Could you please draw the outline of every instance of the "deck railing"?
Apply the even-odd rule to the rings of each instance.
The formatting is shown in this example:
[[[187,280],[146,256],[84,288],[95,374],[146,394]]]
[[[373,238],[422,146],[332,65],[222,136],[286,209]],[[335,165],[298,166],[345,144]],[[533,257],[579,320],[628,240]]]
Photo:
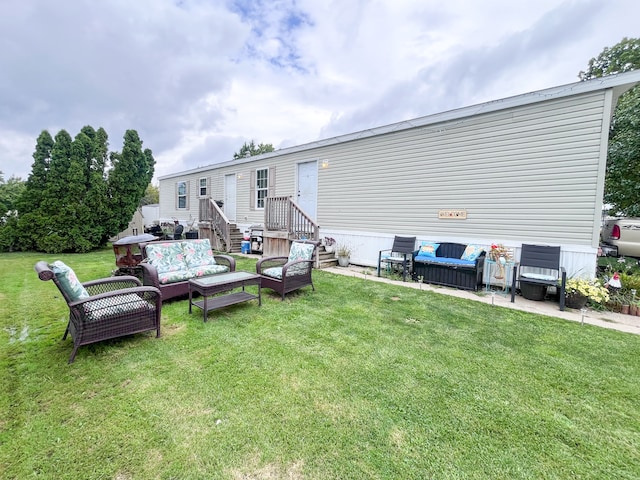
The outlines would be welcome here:
[[[222,241],[222,245],[219,245],[220,249],[230,253],[231,249],[231,224],[220,207],[211,198],[206,198],[199,201],[199,221],[208,223],[215,236]]]
[[[265,231],[274,231],[287,232],[290,239],[300,239],[304,238],[312,240],[319,240],[319,226],[289,197],[267,197],[265,207]]]

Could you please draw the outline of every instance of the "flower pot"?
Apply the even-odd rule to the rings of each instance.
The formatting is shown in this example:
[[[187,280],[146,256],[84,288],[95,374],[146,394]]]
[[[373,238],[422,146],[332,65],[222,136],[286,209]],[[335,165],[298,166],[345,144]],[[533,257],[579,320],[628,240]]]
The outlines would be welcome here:
[[[621,306],[621,310],[620,313],[625,314],[629,314],[630,309],[630,305],[626,304],[624,304]]]
[[[588,298],[580,293],[575,292],[569,293],[565,295],[565,306],[568,308],[577,309],[581,309],[587,304]]]
[[[638,309],[637,305],[633,304],[631,306],[630,304],[629,314],[635,316],[637,316],[638,312],[637,314]]]
[[[349,265],[349,257],[347,256],[339,256],[337,257],[339,266],[344,267],[350,266]]]
[[[335,250],[335,246],[333,245],[325,245],[324,247],[326,252],[331,253],[333,253]]]
[[[522,295],[525,299],[537,301],[541,301],[545,298],[547,290],[547,285],[543,285],[521,281],[520,284],[520,288]]]

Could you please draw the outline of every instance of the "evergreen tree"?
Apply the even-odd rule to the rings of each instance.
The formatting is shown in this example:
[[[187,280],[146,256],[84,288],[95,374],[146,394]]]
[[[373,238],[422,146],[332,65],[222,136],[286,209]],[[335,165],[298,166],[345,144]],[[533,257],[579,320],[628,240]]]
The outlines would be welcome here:
[[[20,221],[15,217],[6,227],[6,231],[11,230],[15,233],[10,247],[22,250],[31,250],[35,248],[37,240],[46,227],[45,218],[41,211],[45,202],[45,196],[53,148],[55,143],[48,131],[42,131],[37,140],[33,159],[32,170],[25,184],[25,189],[15,204],[20,215]]]
[[[55,137],[55,142],[51,152],[46,184],[44,189],[42,203],[39,208],[36,208],[38,225],[37,231],[31,233],[34,238],[36,250],[52,253],[72,251],[68,239],[69,234],[67,230],[67,217],[73,206],[67,203],[72,200],[68,196],[69,189],[75,188],[68,183],[73,180],[73,175],[69,172],[71,168],[72,138],[66,130],[61,130]],[[32,225],[25,225],[24,218],[19,210],[19,222],[23,229],[29,229]]]
[[[0,171],[0,250],[11,251],[15,249],[17,234],[16,226],[17,222],[17,217],[15,213],[17,208],[17,203],[22,194],[25,189],[26,182],[22,181],[19,177],[11,177],[6,183]]]
[[[71,252],[87,252],[94,248],[105,245],[109,238],[126,228],[147,188],[153,175],[155,162],[150,150],[142,150],[142,142],[134,130],[127,130],[122,153],[108,151],[108,136],[103,128],[96,130],[86,125],[73,141],[67,131],[61,130],[53,140],[47,131],[42,132],[37,141],[32,172],[25,184],[25,188],[17,203],[18,217],[13,221],[11,232],[15,232],[15,239],[7,240],[6,230],[0,224],[0,248],[9,249],[17,245],[24,250],[34,249],[50,253]]]
[[[142,142],[135,130],[127,130],[124,136],[124,142],[122,153],[112,152],[111,157],[112,169],[109,173],[107,187],[111,212],[108,218],[107,238],[118,233],[127,227],[140,202],[153,176],[155,162],[150,149],[142,150]]]

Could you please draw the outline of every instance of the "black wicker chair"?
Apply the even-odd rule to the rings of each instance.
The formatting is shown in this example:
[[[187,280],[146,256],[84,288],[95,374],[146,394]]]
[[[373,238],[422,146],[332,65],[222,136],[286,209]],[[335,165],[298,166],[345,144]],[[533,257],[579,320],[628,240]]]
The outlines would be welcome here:
[[[395,236],[393,244],[391,249],[381,250],[379,254],[377,270],[377,276],[380,277],[382,263],[388,263],[393,269],[393,265],[402,266],[403,281],[406,281],[406,277],[410,270],[412,258],[412,255],[415,249],[416,237],[409,237]],[[383,252],[387,252],[387,255],[383,257]],[[401,256],[394,256],[395,253]]]
[[[262,276],[261,281],[261,288],[268,288],[275,291],[281,295],[283,301],[286,294],[290,292],[309,285],[315,291],[312,279],[312,272],[315,259],[316,250],[319,242],[306,240],[292,242],[290,253],[289,257],[283,256],[266,257],[259,260],[256,265],[256,272]],[[312,246],[305,253],[308,259],[294,259],[296,246],[300,244],[311,244]]]
[[[527,289],[539,292],[531,295],[530,299],[537,300],[543,300],[548,286],[554,286],[559,289],[559,307],[562,312],[565,308],[566,269],[560,265],[560,256],[561,250],[560,246],[551,246],[523,244],[519,263],[515,265],[512,277],[511,302],[515,302],[516,282],[519,282],[521,292]]]
[[[42,281],[53,280],[66,301],[70,311],[69,320],[63,340],[70,334],[75,344],[68,363],[72,363],[80,346],[123,336],[152,330],[156,330],[156,337],[160,337],[160,323],[162,302],[160,292],[156,287],[142,286],[140,280],[133,276],[115,276],[77,284],[77,288],[83,292],[80,296],[74,294],[73,288],[69,288],[68,281],[62,278],[45,261],[40,261],[33,267]],[[73,271],[69,269],[74,278]]]

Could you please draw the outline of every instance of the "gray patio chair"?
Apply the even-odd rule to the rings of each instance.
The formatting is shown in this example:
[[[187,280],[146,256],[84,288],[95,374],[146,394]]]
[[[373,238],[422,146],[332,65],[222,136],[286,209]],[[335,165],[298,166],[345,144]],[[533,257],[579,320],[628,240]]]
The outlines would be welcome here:
[[[565,309],[565,299],[566,271],[560,264],[560,258],[561,246],[554,246],[523,244],[520,257],[520,261],[514,265],[514,269],[512,277],[511,302],[514,303],[515,299],[516,283],[519,281],[521,292],[523,288],[538,287],[541,294],[540,298],[532,298],[536,300],[543,300],[548,286],[554,286],[559,289],[559,303],[561,312]]]
[[[416,237],[411,237],[395,236],[393,244],[391,249],[381,250],[379,254],[377,270],[377,276],[380,277],[381,271],[381,264],[386,263],[392,267],[396,266],[402,266],[403,281],[406,281],[406,277],[410,270],[412,255],[415,249]]]

